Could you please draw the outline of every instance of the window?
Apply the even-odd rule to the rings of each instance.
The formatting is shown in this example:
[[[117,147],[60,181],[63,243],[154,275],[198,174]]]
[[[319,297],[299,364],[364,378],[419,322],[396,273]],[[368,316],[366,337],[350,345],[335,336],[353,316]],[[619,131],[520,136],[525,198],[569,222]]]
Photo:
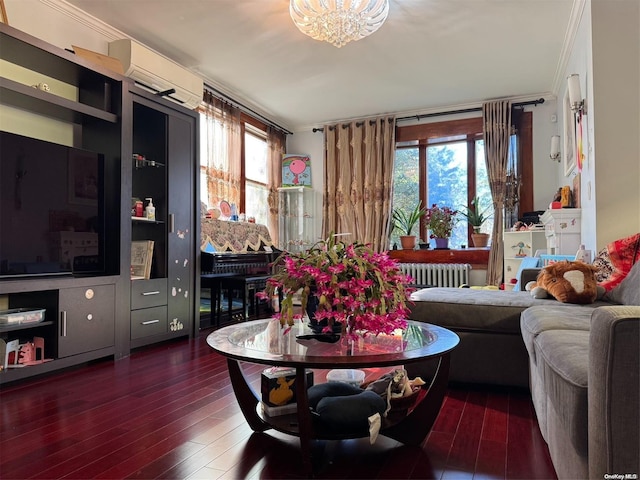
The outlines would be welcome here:
[[[254,217],[258,223],[267,225],[268,216],[268,185],[267,168],[268,164],[266,132],[260,130],[245,123],[244,144],[244,173],[245,182],[244,209],[247,217]]]
[[[236,204],[238,214],[244,213],[248,217],[254,217],[257,223],[268,224],[268,159],[266,126],[244,114],[239,114],[240,135],[234,135],[232,124],[225,121],[229,116],[221,113],[219,117],[208,116],[202,111],[200,118],[200,141],[201,145],[200,164],[200,199],[209,208],[216,207],[222,199]]]
[[[411,210],[419,201],[428,208],[434,203],[458,210],[470,205],[471,200],[477,195],[480,201],[480,210],[490,209],[486,213],[492,216],[482,227],[481,232],[491,233],[493,225],[492,201],[484,155],[484,143],[482,133],[482,118],[476,118],[446,122],[398,127],[396,137],[396,156],[394,168],[393,207]],[[531,172],[531,114],[524,113],[518,133],[519,140],[512,139],[513,159],[520,182],[520,211],[532,207],[532,176],[522,172]],[[472,231],[464,217],[460,216],[450,239],[450,248],[472,245],[470,237]],[[430,240],[423,220],[416,235],[423,240]],[[392,233],[391,242],[399,244],[399,231]]]

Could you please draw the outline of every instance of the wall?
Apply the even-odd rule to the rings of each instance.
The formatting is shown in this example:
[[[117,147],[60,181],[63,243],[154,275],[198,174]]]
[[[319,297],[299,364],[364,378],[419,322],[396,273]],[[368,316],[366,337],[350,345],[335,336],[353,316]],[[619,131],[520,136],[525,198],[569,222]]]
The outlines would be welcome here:
[[[640,14],[638,0],[588,0],[585,4],[563,78],[574,73],[579,74],[582,94],[586,101],[586,134],[585,157],[581,174],[582,210],[582,240],[588,250],[598,251],[611,241],[640,231],[640,86]],[[576,171],[565,177],[561,168],[558,172],[559,181],[569,185]],[[563,99],[568,86],[563,82],[558,98]],[[557,111],[558,118],[563,118],[562,102],[558,100]]]

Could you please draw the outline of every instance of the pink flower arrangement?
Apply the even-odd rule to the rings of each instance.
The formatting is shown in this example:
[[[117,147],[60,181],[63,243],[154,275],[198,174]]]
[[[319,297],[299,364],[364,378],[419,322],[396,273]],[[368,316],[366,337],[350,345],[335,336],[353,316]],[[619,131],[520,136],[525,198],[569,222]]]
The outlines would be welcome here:
[[[405,328],[409,310],[407,306],[409,295],[415,290],[409,286],[410,278],[401,272],[396,262],[385,253],[377,253],[367,245],[355,243],[349,244],[337,241],[332,235],[329,240],[319,242],[305,252],[297,253],[283,253],[275,263],[277,273],[268,280],[266,289],[260,296],[270,298],[277,290],[282,294],[279,314],[275,315],[283,326],[293,324],[294,319],[299,319],[306,310],[308,300],[312,296],[317,297],[316,321],[327,320],[326,331],[330,331],[336,321],[349,326],[348,332],[350,336],[384,333],[389,334],[399,328]],[[301,307],[298,313],[294,311],[294,297],[300,292]]]
[[[425,218],[427,229],[431,232],[429,236],[431,239],[436,238],[449,238],[457,220],[456,216],[459,212],[448,207],[438,207],[437,204],[433,204],[432,207],[426,210]]]

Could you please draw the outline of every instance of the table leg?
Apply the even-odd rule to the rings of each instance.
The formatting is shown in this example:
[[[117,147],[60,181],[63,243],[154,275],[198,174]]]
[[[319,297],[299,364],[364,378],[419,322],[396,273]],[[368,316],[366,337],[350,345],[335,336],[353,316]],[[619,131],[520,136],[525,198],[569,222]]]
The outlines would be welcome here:
[[[450,360],[450,354],[446,353],[439,358],[438,367],[425,396],[409,415],[408,415],[400,422],[390,427],[384,429],[379,433],[401,442],[406,445],[420,445],[430,431],[438,415],[446,393],[448,383]]]
[[[270,425],[260,418],[256,411],[259,399],[252,387],[248,384],[240,366],[240,362],[234,359],[228,358],[227,362],[230,379],[235,395],[242,412],[250,427],[257,432],[263,432],[272,428]]]
[[[297,411],[298,427],[301,451],[301,457],[304,470],[311,475],[313,468],[311,449],[311,443],[314,436],[312,419],[310,411],[307,393],[306,368],[302,367],[296,367],[296,393]]]

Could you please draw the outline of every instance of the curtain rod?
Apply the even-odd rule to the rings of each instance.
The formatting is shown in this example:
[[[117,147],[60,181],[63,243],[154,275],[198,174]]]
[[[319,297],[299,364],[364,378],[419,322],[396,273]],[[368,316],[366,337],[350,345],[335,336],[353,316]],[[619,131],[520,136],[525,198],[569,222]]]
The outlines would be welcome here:
[[[478,111],[482,111],[482,107],[474,107],[465,109],[455,110],[439,112],[417,115],[408,116],[396,118],[396,122],[406,120],[419,120],[425,118],[440,116],[474,112]],[[532,105],[537,106],[537,105],[545,103],[545,98],[540,98],[540,99],[529,101],[513,103],[512,106],[515,107],[520,107],[528,105]],[[320,132],[324,131],[324,127],[318,128],[313,128],[312,132]]]
[[[274,127],[288,135],[293,135],[293,132],[290,131],[272,121],[261,114],[257,112],[243,104],[230,97],[224,93],[209,85],[205,83],[204,88],[214,95],[218,97],[222,100],[224,100],[234,104],[246,113],[250,113],[251,115],[273,127]]]
[[[470,108],[457,110],[429,113],[420,115],[416,115],[401,117],[397,118],[396,121],[410,120],[414,119],[419,120],[425,118],[448,115],[473,112],[478,111],[482,111],[482,106]],[[530,105],[538,106],[537,105],[545,103],[545,98],[540,98],[540,99],[529,101],[513,103],[511,107],[520,107]]]

